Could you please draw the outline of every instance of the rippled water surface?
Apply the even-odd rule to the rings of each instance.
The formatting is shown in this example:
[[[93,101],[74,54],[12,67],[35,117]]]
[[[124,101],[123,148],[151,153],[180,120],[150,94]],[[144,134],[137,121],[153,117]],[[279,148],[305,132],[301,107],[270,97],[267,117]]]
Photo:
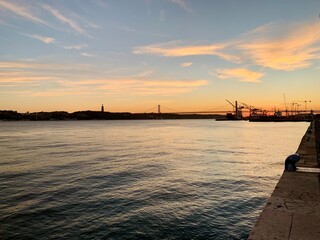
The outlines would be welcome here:
[[[289,154],[295,152],[309,123],[252,123],[239,121],[235,122],[217,122],[210,120],[154,120],[152,121],[85,121],[31,122],[0,122],[0,239],[246,239],[254,223],[282,173],[284,159]]]

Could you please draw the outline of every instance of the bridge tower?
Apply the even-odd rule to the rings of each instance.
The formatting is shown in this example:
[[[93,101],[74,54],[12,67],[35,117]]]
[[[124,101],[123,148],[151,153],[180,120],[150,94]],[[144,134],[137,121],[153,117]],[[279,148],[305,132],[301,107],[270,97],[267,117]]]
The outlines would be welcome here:
[[[159,104],[158,106],[158,113],[160,116],[161,113],[161,109]]]

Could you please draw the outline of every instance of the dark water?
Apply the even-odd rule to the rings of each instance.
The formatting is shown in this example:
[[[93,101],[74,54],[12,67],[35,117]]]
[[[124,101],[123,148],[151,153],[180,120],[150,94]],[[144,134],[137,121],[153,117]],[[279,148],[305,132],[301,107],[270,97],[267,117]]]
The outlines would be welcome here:
[[[157,121],[81,121],[59,122],[0,122],[0,239],[246,239],[254,223],[281,174],[285,157],[296,150],[309,123],[260,123],[238,122],[215,122],[211,120],[161,120]]]

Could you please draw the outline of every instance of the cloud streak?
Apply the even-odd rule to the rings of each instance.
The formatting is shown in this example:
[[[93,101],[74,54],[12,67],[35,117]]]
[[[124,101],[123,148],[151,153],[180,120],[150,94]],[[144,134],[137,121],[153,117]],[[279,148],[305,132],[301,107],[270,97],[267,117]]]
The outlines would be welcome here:
[[[55,39],[53,38],[40,35],[35,34],[31,35],[27,34],[23,34],[25,35],[32,38],[39,40],[47,44],[54,43],[55,43]]]
[[[226,48],[226,45],[224,44],[197,45],[182,45],[180,41],[173,41],[171,42],[163,43],[159,44],[155,44],[144,46],[136,47],[132,50],[134,54],[145,54],[162,56],[169,57],[178,57],[202,55],[214,55],[219,57],[223,59],[230,60],[236,62],[239,60],[237,56],[234,56],[222,51]]]
[[[38,17],[28,8],[20,5],[14,4],[11,2],[2,0],[1,2],[0,0],[0,8],[1,6],[3,10],[6,10],[22,18],[37,24],[43,25],[50,26],[47,22],[42,19]]]
[[[6,61],[4,62],[0,62],[0,69],[2,69],[2,71],[20,71],[24,69],[32,69],[33,71],[44,70],[68,70],[72,71],[77,70],[92,70],[92,69],[91,65],[85,64],[55,64],[41,63],[26,61],[19,61],[13,62],[15,61],[9,62],[11,61]]]
[[[43,5],[42,7],[50,13],[57,19],[61,22],[68,25],[71,29],[75,31],[76,33],[81,34],[87,36],[91,36],[86,33],[86,32],[78,23],[70,18],[69,18],[61,13],[60,11],[56,9],[51,6],[47,5]]]
[[[191,62],[183,62],[185,63],[181,63],[180,66],[183,67],[189,67],[194,64]]]
[[[232,69],[219,69],[215,72],[210,72],[211,75],[216,76],[221,79],[236,79],[241,82],[250,82],[257,83],[261,82],[260,79],[263,75],[263,73],[257,72],[242,68],[234,68]]]
[[[81,55],[85,57],[95,57],[95,55],[93,54],[88,53],[84,52],[82,52]]]
[[[70,50],[71,49],[80,50],[84,48],[88,47],[87,44],[74,44],[76,45],[62,46],[60,47]]]

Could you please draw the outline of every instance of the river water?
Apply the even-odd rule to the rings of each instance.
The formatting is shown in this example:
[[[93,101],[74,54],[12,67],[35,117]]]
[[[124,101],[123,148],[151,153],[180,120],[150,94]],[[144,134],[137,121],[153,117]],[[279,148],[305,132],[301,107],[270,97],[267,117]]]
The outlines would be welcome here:
[[[246,239],[250,231],[282,173],[285,157],[297,150],[299,143],[309,124],[305,123],[251,123],[242,121],[228,122],[218,122],[211,120],[143,120],[139,121],[65,121],[33,122],[0,122],[0,239]]]

